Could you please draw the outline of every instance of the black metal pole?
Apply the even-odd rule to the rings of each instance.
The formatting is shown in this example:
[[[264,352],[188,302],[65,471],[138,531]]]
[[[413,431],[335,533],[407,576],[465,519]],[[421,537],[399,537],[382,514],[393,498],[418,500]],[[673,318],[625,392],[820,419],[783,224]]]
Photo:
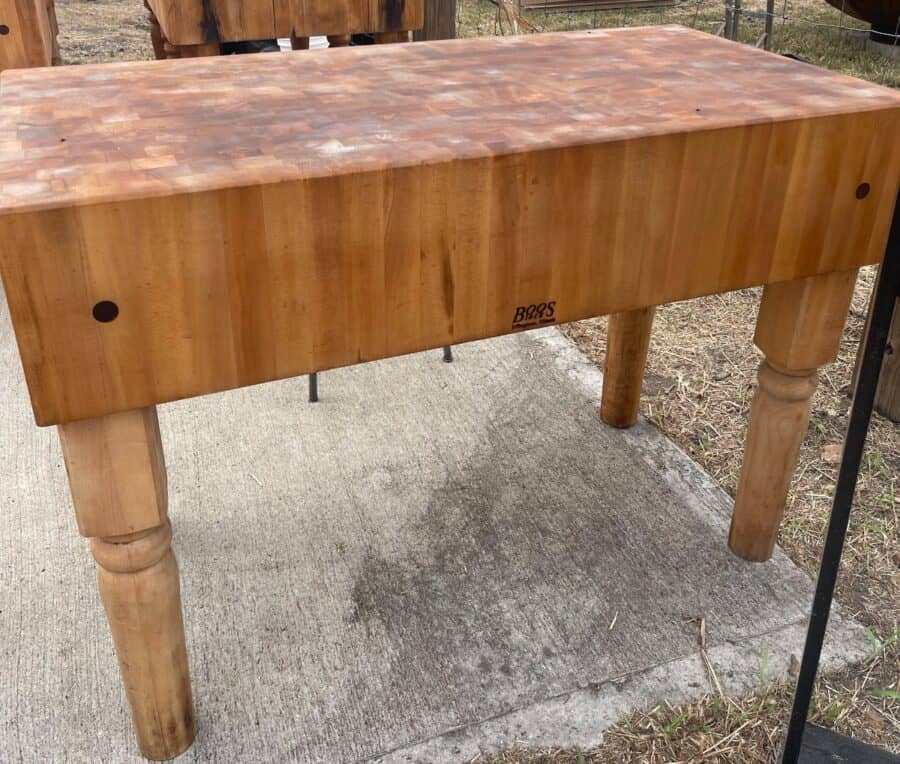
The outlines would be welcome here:
[[[443,349],[443,361],[446,363],[450,363],[453,361],[452,346],[445,346]]]
[[[313,373],[309,375],[309,402],[313,403],[318,401],[318,388],[317,381],[318,373]]]
[[[854,495],[895,302],[900,294],[900,194],[898,194],[883,263],[880,272],[853,401],[824,548],[792,710],[781,758],[782,764],[794,764],[798,761],[838,573]]]

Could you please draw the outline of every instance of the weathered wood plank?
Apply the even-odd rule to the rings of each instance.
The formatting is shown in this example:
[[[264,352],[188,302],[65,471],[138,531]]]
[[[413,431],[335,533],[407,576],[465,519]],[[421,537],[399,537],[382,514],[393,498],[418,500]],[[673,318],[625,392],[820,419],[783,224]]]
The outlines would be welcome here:
[[[415,31],[413,36],[415,41],[421,41],[451,39],[456,38],[456,0],[424,0],[423,5],[424,14],[422,27]]]
[[[343,49],[324,56],[294,55],[120,65],[4,75],[0,129],[0,262],[37,419],[42,424],[63,422],[528,328],[746,287],[856,268],[879,261],[900,173],[900,94],[678,27]],[[91,312],[103,300],[118,305],[116,320],[101,324]]]
[[[44,66],[50,66],[54,59],[56,31],[52,0],[0,0],[0,72],[7,69]]]
[[[177,46],[207,43],[267,39],[281,37],[404,31],[421,28],[424,18],[424,0],[147,0],[149,6],[159,21],[167,40]]]

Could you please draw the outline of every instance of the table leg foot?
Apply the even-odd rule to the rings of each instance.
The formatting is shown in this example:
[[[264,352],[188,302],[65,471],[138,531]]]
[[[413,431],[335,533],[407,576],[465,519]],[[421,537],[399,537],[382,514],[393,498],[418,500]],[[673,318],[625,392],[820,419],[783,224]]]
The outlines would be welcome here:
[[[155,407],[59,425],[59,433],[80,534],[92,538],[92,553],[98,564],[98,583],[112,635],[140,749],[147,758],[159,760],[175,757],[191,745],[196,730],[182,616],[178,567],[171,549],[171,526],[168,519],[165,465]]]
[[[770,558],[774,548],[798,454],[807,430],[812,398],[817,382],[817,369],[836,357],[856,278],[856,270],[769,285],[765,287],[757,323],[755,342],[767,357],[759,368],[759,385],[753,400],[742,468],[729,537],[729,547],[739,556],[750,561],[764,561]]]
[[[619,428],[629,428],[637,421],[643,377],[649,345],[655,308],[651,307],[610,315],[607,336],[607,348],[604,372],[600,413],[602,420],[609,425]]]
[[[753,561],[764,561],[770,558],[774,548],[794,468],[808,424],[812,396],[817,384],[816,370],[796,375],[773,368],[767,361],[763,361],[758,371],[758,387],[753,399],[744,457],[729,537],[729,547],[741,557]]]
[[[178,566],[170,546],[171,526],[168,521],[163,526],[128,537],[92,539],[92,552],[98,564],[98,584],[110,627],[140,750],[145,757],[155,760],[172,759],[189,748],[195,738],[195,720],[183,625]]]

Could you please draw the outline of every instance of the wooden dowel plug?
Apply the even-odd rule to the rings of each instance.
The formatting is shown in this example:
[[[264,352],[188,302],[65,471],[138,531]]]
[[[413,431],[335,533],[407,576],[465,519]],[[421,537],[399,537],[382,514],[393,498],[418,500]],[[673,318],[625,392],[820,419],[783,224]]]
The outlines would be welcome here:
[[[166,43],[159,23],[157,18],[146,2],[145,3],[148,13],[148,18],[151,40],[155,58],[159,61],[168,57],[166,49]]]
[[[151,407],[60,425],[59,433],[80,534],[92,538],[92,553],[98,564],[98,583],[113,639],[140,749],[147,758],[161,760],[175,757],[190,746],[196,732],[182,616],[178,567],[170,546],[172,530],[167,515],[167,485],[161,439],[155,408]]]

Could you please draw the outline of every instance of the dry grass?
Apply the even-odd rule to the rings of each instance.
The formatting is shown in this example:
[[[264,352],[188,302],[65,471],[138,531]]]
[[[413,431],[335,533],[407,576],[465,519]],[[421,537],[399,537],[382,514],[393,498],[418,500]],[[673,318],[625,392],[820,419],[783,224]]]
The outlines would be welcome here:
[[[736,485],[747,414],[759,359],[751,341],[759,293],[750,290],[661,308],[657,315],[645,382],[643,413],[698,461],[732,495]],[[870,629],[873,656],[865,664],[819,680],[813,720],[900,752],[900,551],[897,547],[900,501],[900,428],[876,416],[873,423],[837,594],[847,611]],[[593,751],[512,751],[479,760],[496,764],[611,762],[771,762],[791,697],[791,688],[782,683],[751,697],[722,699],[713,695],[684,707],[661,706],[634,714],[608,731],[604,745]],[[823,371],[780,539],[781,545],[802,568],[815,574],[836,473],[838,452],[847,422],[849,381],[872,281],[871,271],[862,275],[838,361]],[[793,52],[821,65],[900,88],[900,64],[861,50],[848,33],[796,21],[800,18],[824,25],[859,25],[818,0],[778,0],[775,49]],[[63,57],[69,63],[152,58],[141,0],[57,0]],[[529,14],[526,20],[538,30],[565,29],[677,22],[712,31],[722,21],[722,7],[712,0],[703,0],[674,9],[632,12]],[[487,0],[457,0],[460,36],[508,33],[509,23]],[[605,349],[605,320],[569,325],[564,331],[600,365]],[[762,31],[761,19],[746,17],[742,26],[742,40],[755,41]],[[747,0],[744,7],[757,12],[763,8],[761,0]]]

